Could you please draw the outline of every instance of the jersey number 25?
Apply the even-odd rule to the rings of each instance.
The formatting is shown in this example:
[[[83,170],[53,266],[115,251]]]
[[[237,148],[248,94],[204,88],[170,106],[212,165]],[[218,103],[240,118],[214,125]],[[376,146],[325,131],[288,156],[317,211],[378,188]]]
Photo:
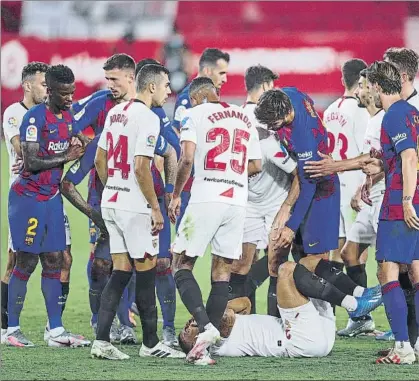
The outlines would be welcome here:
[[[216,146],[209,150],[205,158],[205,170],[211,170],[226,171],[227,163],[220,161],[216,161],[217,156],[221,155],[229,149],[231,138],[228,130],[221,127],[216,127],[208,131],[206,138],[206,141],[211,143],[215,142],[218,136],[221,136],[221,142]],[[249,141],[250,137],[250,133],[244,130],[236,129],[234,131],[232,148],[231,149],[232,153],[242,154],[242,158],[240,161],[236,159],[230,159],[230,165],[232,170],[239,174],[243,173],[246,167],[247,153],[247,146],[241,141],[244,140]]]

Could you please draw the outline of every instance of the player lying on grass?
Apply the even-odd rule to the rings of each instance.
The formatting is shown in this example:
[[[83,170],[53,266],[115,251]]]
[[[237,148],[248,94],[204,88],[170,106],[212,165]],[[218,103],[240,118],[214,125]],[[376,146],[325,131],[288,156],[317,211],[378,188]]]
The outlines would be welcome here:
[[[219,356],[238,357],[242,356],[285,357],[323,357],[328,355],[334,346],[336,325],[334,314],[330,303],[344,307],[352,317],[362,316],[371,311],[381,304],[380,286],[362,290],[346,275],[338,270],[333,271],[333,277],[330,282],[314,274],[322,259],[305,257],[297,264],[293,262],[287,262],[281,265],[278,272],[277,293],[277,302],[282,319],[266,315],[248,315],[250,308],[250,302],[248,298],[244,297],[231,300],[228,304],[220,325],[221,342],[216,346],[209,347],[212,353]],[[187,353],[193,348],[199,329],[194,319],[189,319],[179,336],[179,342],[183,350]],[[195,364],[208,365],[216,364],[214,360],[206,361],[209,356],[204,356],[200,362],[196,360]],[[362,297],[354,297],[358,292],[362,293]]]

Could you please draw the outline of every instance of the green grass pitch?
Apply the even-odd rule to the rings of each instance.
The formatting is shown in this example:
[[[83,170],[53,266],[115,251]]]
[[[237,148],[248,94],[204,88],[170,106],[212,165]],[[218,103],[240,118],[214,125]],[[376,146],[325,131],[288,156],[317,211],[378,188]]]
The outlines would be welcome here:
[[[208,379],[215,380],[240,379],[315,380],[350,380],[409,380],[418,379],[419,365],[407,366],[390,366],[373,364],[378,350],[387,348],[389,343],[380,343],[369,337],[350,339],[337,338],[334,349],[328,357],[319,359],[247,358],[219,358],[216,367],[194,367],[186,364],[181,360],[155,359],[142,359],[138,357],[139,346],[126,346],[121,349],[132,357],[127,362],[115,362],[91,359],[89,353],[89,349],[49,349],[43,341],[43,332],[46,320],[46,312],[40,286],[40,265],[29,281],[27,296],[21,319],[21,326],[26,335],[35,342],[36,347],[28,349],[1,347],[1,379],[8,380],[154,380],[187,380]],[[67,203],[66,208],[71,224],[73,263],[71,275],[70,292],[64,317],[65,327],[75,333],[79,333],[93,339],[92,331],[89,325],[90,314],[86,273],[86,265],[89,254],[87,219]],[[6,149],[3,141],[1,148],[1,261],[3,272],[7,256],[7,229],[8,161]],[[206,255],[203,259],[199,260],[195,272],[205,299],[208,295],[210,284],[209,264],[210,256]],[[176,321],[177,331],[185,323],[188,313],[178,297]],[[388,329],[383,307],[379,307],[373,314],[378,330]],[[258,292],[258,303],[257,308],[260,313],[266,313],[266,283]],[[371,286],[376,283],[374,258],[371,254],[368,263],[369,282]],[[339,329],[346,325],[347,313],[338,307],[337,316],[337,325]],[[85,194],[86,182],[79,187]],[[139,338],[141,330],[137,328]]]

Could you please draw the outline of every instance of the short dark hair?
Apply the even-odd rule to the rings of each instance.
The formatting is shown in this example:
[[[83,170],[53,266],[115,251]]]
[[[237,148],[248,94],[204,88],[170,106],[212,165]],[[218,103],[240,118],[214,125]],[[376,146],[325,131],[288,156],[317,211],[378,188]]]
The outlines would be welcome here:
[[[205,77],[198,77],[194,79],[193,79],[191,83],[190,82],[189,93],[189,97],[190,95],[195,93],[206,87],[211,87],[215,88],[213,81],[209,78]]]
[[[139,71],[136,77],[136,85],[137,91],[142,91],[146,89],[147,85],[153,82],[156,82],[156,77],[164,73],[165,74],[169,75],[169,71],[163,66],[159,64],[147,64],[142,67]]]
[[[229,63],[230,59],[230,55],[227,53],[215,48],[209,48],[205,49],[201,56],[199,60],[199,70],[203,70],[205,67],[210,66],[215,66],[218,60],[222,59]]]
[[[22,82],[26,81],[27,80],[38,72],[42,73],[46,73],[46,72],[49,67],[46,63],[35,61],[29,63],[25,66],[24,67],[22,71]]]
[[[268,126],[271,126],[276,123],[279,119],[283,119],[292,112],[293,108],[292,104],[290,99],[286,93],[279,89],[273,89],[265,92],[261,96],[257,105],[255,109],[255,116],[259,122]]]
[[[268,68],[260,65],[256,66],[252,66],[247,69],[245,73],[245,85],[247,92],[257,89],[265,83],[270,83],[268,82],[274,81],[280,77]]]
[[[157,60],[150,58],[146,58],[137,62],[135,68],[135,76],[137,76],[138,72],[146,65],[153,64],[158,65],[162,65]]]
[[[413,81],[416,77],[418,70],[418,66],[419,56],[413,49],[403,48],[391,47],[384,52],[383,59],[388,61],[395,65],[399,72],[403,72],[407,73],[409,81]]]
[[[383,61],[376,61],[367,69],[367,77],[368,81],[372,84],[378,84],[382,89],[383,93],[388,95],[397,94],[401,92],[402,88],[401,81],[401,77],[399,72],[396,66],[389,62]]]
[[[135,71],[136,66],[135,61],[132,57],[126,54],[122,53],[118,54],[115,54],[109,58],[107,60],[103,66],[103,69],[107,71],[108,70],[119,69],[121,70],[126,69],[130,70]]]
[[[360,59],[355,58],[347,61],[344,63],[341,70],[342,72],[343,79],[345,86],[348,90],[353,88],[359,82],[360,73],[363,69],[368,68],[366,62]]]
[[[50,88],[55,84],[71,84],[75,82],[75,78],[72,70],[67,66],[60,64],[58,65],[54,65],[49,67],[46,72],[45,77],[47,86]]]

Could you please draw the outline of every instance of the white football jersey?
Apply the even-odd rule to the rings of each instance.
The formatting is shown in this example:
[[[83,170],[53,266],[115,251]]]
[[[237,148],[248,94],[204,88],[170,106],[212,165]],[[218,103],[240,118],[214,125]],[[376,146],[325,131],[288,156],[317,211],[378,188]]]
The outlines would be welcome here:
[[[136,156],[144,156],[153,158],[160,127],[160,119],[144,103],[138,100],[133,100],[117,105],[110,110],[107,116],[104,128],[99,141],[98,146],[108,152],[108,179],[102,195],[101,207],[150,214],[151,209],[141,191],[135,175],[134,166]]]
[[[11,143],[12,138],[20,135],[20,126],[24,116],[28,110],[24,105],[23,102],[16,102],[8,107],[5,111],[3,117],[3,130],[5,138],[7,150],[9,157],[9,187],[19,175],[13,174],[11,169],[16,160],[17,155]]]
[[[248,161],[261,159],[261,153],[257,130],[251,122],[247,114],[241,107],[219,102],[202,104],[186,111],[181,126],[180,141],[190,141],[196,144],[194,163],[194,179],[191,191],[191,197],[189,203],[220,202],[233,205],[246,206],[248,194]]]
[[[215,354],[222,356],[236,357],[249,356],[274,357],[288,357],[285,347],[285,336],[283,327],[279,319],[275,317],[266,315],[235,315],[236,319],[229,337],[223,341],[221,346],[215,349]]]
[[[380,110],[379,112],[370,118],[365,135],[364,140],[363,153],[369,153],[372,148],[379,151],[381,150],[381,144],[380,140],[381,134],[382,121],[385,114],[384,110]],[[381,201],[385,188],[385,180],[383,179],[374,185],[371,189],[370,197],[372,201]]]
[[[280,201],[282,202],[288,193],[291,185],[290,174],[293,172],[297,165],[296,161],[290,157],[287,151],[271,132],[263,130],[259,133],[261,152],[262,150],[262,171],[249,179],[249,195],[248,199],[249,203],[268,204],[276,205]]]
[[[257,104],[252,102],[247,102],[242,106],[246,111],[252,123],[255,127],[261,127],[265,129],[267,129],[267,126],[263,124],[258,121],[255,115],[255,111]]]
[[[416,89],[407,100],[407,102],[415,107],[419,110],[419,94]]]
[[[324,113],[323,121],[328,132],[328,136],[330,151],[334,160],[342,160],[356,157],[361,154],[363,146],[363,141],[368,122],[369,115],[366,109],[358,107],[358,102],[356,98],[352,97],[341,97],[329,106]],[[360,170],[358,171],[350,171],[339,174],[341,189],[341,205],[349,204],[352,197],[365,178]]]

